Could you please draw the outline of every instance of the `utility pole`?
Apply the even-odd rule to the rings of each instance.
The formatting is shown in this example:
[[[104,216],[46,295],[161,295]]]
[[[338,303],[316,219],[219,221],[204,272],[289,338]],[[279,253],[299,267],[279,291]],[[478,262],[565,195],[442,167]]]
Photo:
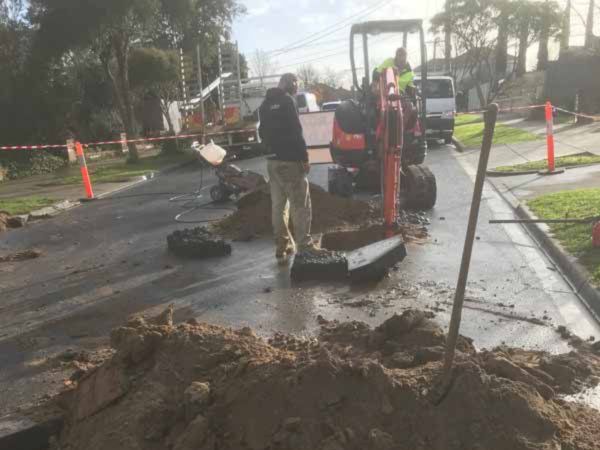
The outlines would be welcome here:
[[[570,22],[571,4],[571,0],[567,0],[566,9],[565,7],[563,30],[561,38],[561,50],[565,50],[569,48],[570,34]]]

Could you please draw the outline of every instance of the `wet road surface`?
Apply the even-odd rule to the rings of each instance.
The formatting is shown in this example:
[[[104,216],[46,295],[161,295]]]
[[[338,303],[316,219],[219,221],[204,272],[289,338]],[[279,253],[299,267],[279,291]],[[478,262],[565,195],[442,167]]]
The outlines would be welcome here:
[[[438,205],[430,212],[429,241],[408,246],[408,256],[390,277],[373,286],[352,287],[344,283],[291,285],[288,268],[279,266],[274,259],[274,249],[269,239],[233,243],[233,255],[208,261],[180,260],[166,252],[166,235],[185,226],[172,220],[183,211],[184,202],[169,202],[172,197],[199,189],[200,173],[198,166],[189,166],[106,199],[79,207],[57,218],[2,235],[0,254],[34,247],[45,253],[39,259],[0,266],[0,414],[59,390],[66,372],[52,363],[52,358],[66,349],[94,349],[107,343],[110,329],[123,323],[130,314],[159,312],[170,303],[175,303],[175,320],[191,318],[237,327],[249,325],[265,336],[275,331],[308,334],[316,332],[318,315],[337,320],[361,320],[376,325],[390,315],[410,307],[434,310],[441,325],[448,325],[453,291],[459,267],[473,185],[473,168],[449,147],[432,149],[427,160],[438,179]],[[484,194],[477,240],[475,245],[461,333],[473,338],[479,348],[503,344],[561,352],[569,349],[553,328],[562,324],[583,338],[600,335],[600,328],[561,276],[520,226],[487,225],[489,217],[509,217],[511,212],[489,185]],[[204,220],[221,217],[229,211],[206,208],[185,215],[186,219]],[[325,184],[327,165],[314,166],[310,177],[319,184]],[[242,167],[264,172],[266,163],[261,158],[239,162]],[[214,176],[205,170],[202,191],[205,201]]]

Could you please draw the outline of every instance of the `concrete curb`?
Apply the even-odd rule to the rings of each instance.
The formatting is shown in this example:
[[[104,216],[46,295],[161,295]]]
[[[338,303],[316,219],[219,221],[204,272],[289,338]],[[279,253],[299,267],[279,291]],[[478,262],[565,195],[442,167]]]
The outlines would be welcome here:
[[[591,277],[590,273],[577,260],[574,256],[570,255],[558,241],[551,237],[549,228],[546,224],[532,223],[524,223],[523,225],[528,232],[540,247],[559,269],[564,277],[596,320],[600,322],[600,293],[590,281]],[[510,205],[519,219],[525,219],[529,220],[538,218],[531,210],[509,191],[502,192],[494,183],[489,183],[503,199],[506,203]]]
[[[514,172],[510,172],[496,171],[492,169],[493,170],[490,170],[486,171],[486,176],[491,177],[506,177],[523,175],[527,175],[538,174],[540,170],[533,170]]]
[[[453,136],[452,138],[452,142],[454,145],[457,151],[461,153],[465,152],[466,148],[465,147],[457,138]]]

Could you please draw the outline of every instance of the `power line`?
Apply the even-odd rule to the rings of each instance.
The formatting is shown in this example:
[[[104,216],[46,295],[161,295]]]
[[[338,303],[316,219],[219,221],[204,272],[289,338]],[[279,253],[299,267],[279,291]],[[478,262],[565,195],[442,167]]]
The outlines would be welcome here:
[[[282,54],[284,53],[313,42],[335,33],[347,26],[347,23],[361,16],[369,15],[382,5],[391,1],[392,0],[382,0],[376,4],[367,8],[366,8],[355,14],[339,21],[317,32],[311,34],[297,41],[291,43],[286,46],[267,52],[271,54],[275,53]]]
[[[334,53],[327,54],[311,59],[298,62],[298,61],[291,63],[279,66],[277,68],[283,68],[292,66],[303,65],[312,62],[331,57],[340,55],[348,52],[349,50],[347,47],[345,50]],[[386,37],[383,37],[379,39],[372,42],[372,44],[376,44],[393,39],[396,36],[390,36]]]

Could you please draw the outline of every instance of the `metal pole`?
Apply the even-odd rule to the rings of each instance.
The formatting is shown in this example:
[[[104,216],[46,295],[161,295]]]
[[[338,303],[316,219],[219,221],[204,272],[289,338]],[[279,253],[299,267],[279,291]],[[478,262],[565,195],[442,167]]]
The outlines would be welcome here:
[[[362,35],[363,49],[364,67],[366,86],[363,86],[363,90],[364,89],[368,90],[368,87],[370,83],[369,63],[368,40],[368,35],[364,31]]]
[[[196,47],[197,65],[197,72],[198,82],[200,101],[200,112],[202,124],[204,128],[205,120],[205,114],[203,94],[202,68],[201,64],[201,60],[200,43],[198,43]]]
[[[491,104],[484,115],[485,125],[484,135],[474,189],[468,225],[455,295],[449,331],[447,339],[444,366],[444,381],[445,387],[449,385],[461,320],[465,292],[475,236],[485,177],[494,133],[498,110],[497,104]]]
[[[241,123],[243,116],[242,112],[243,96],[241,78],[240,55],[238,48],[238,43],[236,40],[234,50],[235,52],[235,56],[237,64],[237,85],[239,96],[239,120]]]

